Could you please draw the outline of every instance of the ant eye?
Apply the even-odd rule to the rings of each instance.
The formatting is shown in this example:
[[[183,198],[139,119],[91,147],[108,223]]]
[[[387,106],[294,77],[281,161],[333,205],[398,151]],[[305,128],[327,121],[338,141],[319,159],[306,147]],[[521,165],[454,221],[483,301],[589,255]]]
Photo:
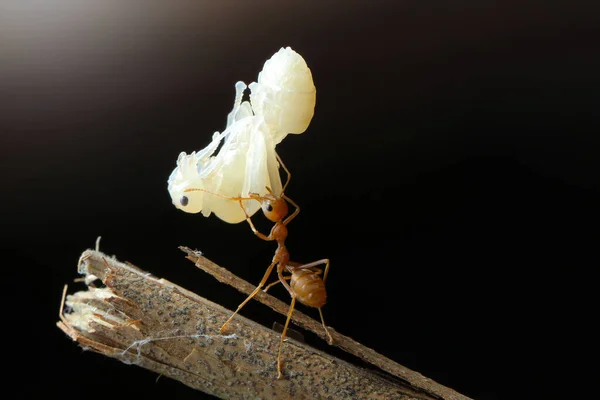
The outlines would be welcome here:
[[[271,204],[270,203],[266,203],[268,204],[265,206],[266,211],[270,212],[273,211],[273,208]]]
[[[189,199],[185,196],[182,196],[180,200],[181,205],[185,207],[186,205],[187,207],[188,203]]]

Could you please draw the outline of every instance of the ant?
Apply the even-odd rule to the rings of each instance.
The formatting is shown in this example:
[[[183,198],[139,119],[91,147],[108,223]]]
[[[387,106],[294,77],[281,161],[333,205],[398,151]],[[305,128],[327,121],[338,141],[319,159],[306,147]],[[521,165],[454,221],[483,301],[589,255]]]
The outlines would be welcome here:
[[[328,337],[328,343],[332,345],[333,339],[325,324],[321,308],[326,304],[326,294],[325,283],[329,270],[330,263],[329,259],[323,259],[305,264],[297,263],[290,261],[290,254],[285,245],[288,232],[287,225],[300,213],[300,207],[292,200],[284,194],[291,178],[291,174],[277,153],[276,158],[287,174],[287,180],[283,187],[280,195],[276,195],[270,188],[266,187],[268,193],[263,196],[256,193],[250,193],[248,197],[229,197],[211,193],[231,200],[238,201],[254,234],[264,241],[276,241],[277,247],[272,262],[267,269],[263,278],[253,292],[239,305],[237,309],[219,330],[223,333],[230,322],[241,309],[245,305],[262,289],[276,265],[279,280],[270,284],[265,288],[264,292],[277,283],[281,283],[289,293],[292,299],[284,328],[282,332],[277,361],[278,373],[278,379],[282,379],[282,370],[281,353],[287,330],[297,300],[301,303],[318,309],[322,324]],[[266,218],[275,223],[268,236],[257,230],[242,204],[242,200],[256,200],[261,204],[261,208]],[[289,216],[288,202],[296,208]],[[196,189],[190,188],[184,192],[199,191],[207,191],[203,189]],[[325,264],[324,271],[315,267]],[[284,272],[288,272],[290,276],[283,276]]]

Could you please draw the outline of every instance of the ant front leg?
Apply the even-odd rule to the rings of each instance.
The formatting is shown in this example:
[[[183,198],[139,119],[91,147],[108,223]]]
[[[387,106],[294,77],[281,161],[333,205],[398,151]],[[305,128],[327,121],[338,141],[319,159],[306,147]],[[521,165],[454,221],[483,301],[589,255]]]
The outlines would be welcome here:
[[[283,221],[283,224],[286,225],[299,214],[300,210],[300,207],[291,199],[287,196],[283,194],[282,193],[282,198],[284,199],[295,207],[295,211]]]
[[[291,173],[285,165],[278,154],[276,152],[276,157],[278,161],[281,166],[285,171],[287,175],[287,179],[282,189],[281,193],[281,197],[291,204],[296,208],[294,212],[283,221],[283,224],[286,225],[294,218],[297,216],[300,211],[300,207],[292,200],[284,194],[287,187],[291,179]]]
[[[270,241],[274,240],[271,234],[267,235],[265,235],[257,230],[252,221],[250,218],[247,218],[246,220],[249,224],[254,234],[260,238],[261,239],[266,241]]]
[[[238,200],[241,207],[246,217],[246,220],[250,226],[254,234],[260,238],[261,239],[267,241],[272,241],[273,239],[272,235],[270,233],[268,236],[264,234],[257,230],[257,229],[254,225],[250,217],[247,213],[243,205],[241,200]]]
[[[287,179],[282,189],[282,193],[284,193],[291,179],[291,173],[287,168],[283,162],[280,157],[276,152],[276,158],[280,164],[287,174]]]

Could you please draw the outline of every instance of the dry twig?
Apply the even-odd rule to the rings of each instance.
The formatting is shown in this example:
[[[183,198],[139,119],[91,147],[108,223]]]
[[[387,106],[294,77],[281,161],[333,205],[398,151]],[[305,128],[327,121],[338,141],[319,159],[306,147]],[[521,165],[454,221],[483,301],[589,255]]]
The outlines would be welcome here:
[[[363,369],[290,339],[284,348],[285,380],[276,380],[276,359],[280,335],[239,315],[232,321],[231,334],[224,335],[218,330],[231,312],[166,280],[157,278],[133,266],[116,261],[97,251],[87,250],[82,254],[79,265],[79,272],[84,275],[89,289],[62,298],[70,312],[63,315],[62,306],[58,326],[82,347],[118,359],[123,362],[137,365],[180,381],[189,386],[225,399],[283,399],[288,398],[357,399],[468,399],[463,396],[393,362],[332,330],[337,345],[368,361],[379,359],[378,366],[395,374],[405,382]],[[296,311],[295,320],[299,325],[323,335],[321,324]],[[186,248],[186,254],[202,268],[215,270],[221,268]],[[253,286],[222,269],[224,281],[231,280],[238,289]],[[96,276],[106,287],[95,288],[92,283]],[[258,299],[268,304],[270,295],[261,293]],[[287,313],[287,304],[280,302],[283,307]]]

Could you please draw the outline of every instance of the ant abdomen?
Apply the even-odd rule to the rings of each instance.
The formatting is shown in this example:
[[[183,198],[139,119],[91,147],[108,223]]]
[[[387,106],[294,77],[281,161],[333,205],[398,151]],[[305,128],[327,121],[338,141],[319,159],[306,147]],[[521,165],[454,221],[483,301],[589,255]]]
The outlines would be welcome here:
[[[318,272],[308,269],[297,269],[292,274],[290,285],[297,297],[296,297],[298,301],[308,306],[319,308],[325,305],[327,296],[324,282],[320,275],[320,271]]]

